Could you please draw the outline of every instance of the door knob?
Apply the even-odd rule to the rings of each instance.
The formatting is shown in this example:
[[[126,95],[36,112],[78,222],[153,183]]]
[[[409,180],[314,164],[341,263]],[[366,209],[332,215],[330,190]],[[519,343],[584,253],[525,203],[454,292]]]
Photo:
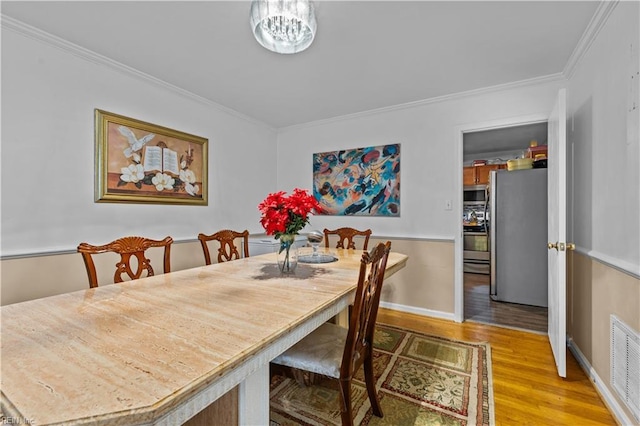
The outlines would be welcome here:
[[[547,248],[550,249],[555,249],[559,251],[563,251],[567,250],[567,251],[571,250],[575,250],[575,244],[573,243],[566,243],[558,242],[554,243],[548,242],[547,244]]]

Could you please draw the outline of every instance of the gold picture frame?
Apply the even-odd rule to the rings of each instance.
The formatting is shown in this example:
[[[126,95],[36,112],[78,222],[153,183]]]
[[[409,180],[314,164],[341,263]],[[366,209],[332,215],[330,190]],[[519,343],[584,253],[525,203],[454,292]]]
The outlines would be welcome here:
[[[95,164],[95,202],[143,203],[208,205],[207,167],[208,163],[208,139],[97,109],[95,109],[95,147],[96,151]]]

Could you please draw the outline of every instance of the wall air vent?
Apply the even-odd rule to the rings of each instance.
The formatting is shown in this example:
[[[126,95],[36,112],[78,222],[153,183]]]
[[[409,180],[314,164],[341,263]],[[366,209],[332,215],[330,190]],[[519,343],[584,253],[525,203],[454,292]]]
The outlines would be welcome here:
[[[611,314],[611,384],[633,415],[636,421],[640,421],[640,334],[621,321],[615,316]]]

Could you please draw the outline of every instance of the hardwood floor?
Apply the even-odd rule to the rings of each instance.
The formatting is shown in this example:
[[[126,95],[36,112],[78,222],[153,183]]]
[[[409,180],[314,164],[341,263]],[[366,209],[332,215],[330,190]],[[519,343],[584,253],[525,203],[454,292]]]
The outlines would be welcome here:
[[[434,335],[473,342],[490,342],[491,348],[492,372],[496,425],[616,425],[615,420],[609,412],[590,381],[570,352],[567,349],[567,378],[563,379],[557,376],[551,348],[545,335],[467,321],[460,323],[380,308],[378,322],[402,327]]]
[[[547,334],[547,308],[494,301],[489,296],[490,275],[464,273],[464,320],[534,331]]]

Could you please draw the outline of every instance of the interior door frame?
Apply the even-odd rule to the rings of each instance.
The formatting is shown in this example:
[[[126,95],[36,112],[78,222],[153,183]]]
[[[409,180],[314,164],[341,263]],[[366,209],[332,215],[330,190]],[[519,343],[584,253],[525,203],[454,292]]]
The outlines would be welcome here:
[[[456,176],[457,199],[454,215],[458,218],[462,218],[463,212],[463,146],[464,134],[473,132],[499,129],[539,123],[544,122],[548,122],[549,117],[548,114],[532,114],[501,119],[491,120],[461,125],[454,128],[454,139],[456,142],[457,158],[455,170]],[[454,243],[454,321],[460,323],[464,321],[464,299],[463,246],[463,221],[458,219]],[[523,150],[527,148],[523,146]]]

